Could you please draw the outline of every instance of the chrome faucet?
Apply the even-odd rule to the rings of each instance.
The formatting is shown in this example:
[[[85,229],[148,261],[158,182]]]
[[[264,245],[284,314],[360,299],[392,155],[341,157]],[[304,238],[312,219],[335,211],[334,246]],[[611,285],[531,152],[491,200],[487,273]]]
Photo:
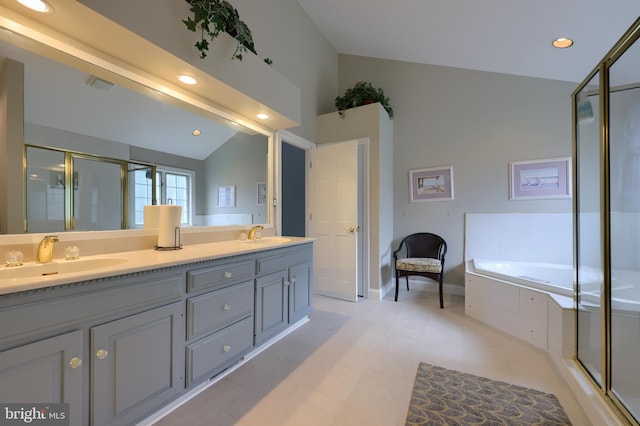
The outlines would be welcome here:
[[[265,228],[261,225],[258,225],[254,226],[249,230],[247,238],[249,240],[254,240],[255,238],[255,234],[258,229],[263,229]]]
[[[53,235],[49,235],[44,237],[39,244],[37,251],[36,258],[36,263],[48,263],[52,261],[53,257],[53,249],[54,243],[57,243],[59,241],[58,236]]]

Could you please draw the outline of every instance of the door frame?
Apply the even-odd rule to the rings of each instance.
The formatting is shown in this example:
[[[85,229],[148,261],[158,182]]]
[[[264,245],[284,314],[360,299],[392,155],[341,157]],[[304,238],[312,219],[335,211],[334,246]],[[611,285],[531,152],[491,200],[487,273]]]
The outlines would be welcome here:
[[[360,225],[362,230],[362,239],[361,243],[362,263],[359,276],[363,283],[363,298],[369,298],[371,293],[370,280],[371,272],[370,267],[371,263],[370,216],[371,208],[369,195],[370,191],[370,138],[356,138],[358,147],[363,149],[363,156],[358,173],[363,179],[362,184],[363,196],[362,205],[366,207],[358,219],[363,221]],[[287,130],[280,130],[275,133],[274,171],[274,199],[276,203],[273,211],[275,215],[274,222],[276,229],[276,235],[281,235],[282,226],[281,219],[282,215],[280,202],[282,186],[282,143],[287,143],[305,150],[305,164],[309,164],[309,151],[316,148],[317,144],[310,141]],[[305,195],[305,235],[308,235],[310,227],[309,221],[310,205],[310,198]],[[305,166],[305,193],[309,195],[311,186],[309,167]]]
[[[370,239],[370,192],[370,138],[357,138],[358,157],[358,167],[357,167],[359,191],[361,198],[357,217],[359,222],[358,225],[361,230],[358,234],[359,266],[358,280],[362,283],[362,293],[361,297],[366,299],[370,297],[370,258],[371,254]]]

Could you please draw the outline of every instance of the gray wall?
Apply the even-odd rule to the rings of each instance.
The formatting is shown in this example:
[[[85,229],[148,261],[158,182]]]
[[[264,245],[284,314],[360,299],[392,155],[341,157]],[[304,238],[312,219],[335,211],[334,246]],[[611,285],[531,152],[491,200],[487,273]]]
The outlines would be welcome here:
[[[205,159],[206,204],[204,214],[225,214],[252,213],[254,223],[266,223],[266,206],[257,206],[257,182],[265,182],[267,159],[267,144],[263,135],[259,134],[251,136],[241,133],[237,134]],[[232,208],[218,207],[218,186],[235,185],[236,207]]]
[[[269,57],[274,61],[272,67],[301,89],[301,125],[287,130],[313,142],[316,136],[315,116],[334,111],[334,99],[337,95],[338,73],[338,55],[314,24],[296,0],[272,0],[266,1],[244,0],[233,0],[233,4],[238,10],[242,19],[248,24],[251,29],[258,53],[262,57]]]
[[[344,55],[339,56],[339,82],[340,92],[357,81],[367,80],[383,88],[394,109],[394,245],[405,235],[419,231],[428,231],[441,234],[449,245],[445,281],[450,284],[464,285],[463,251],[465,213],[536,212],[554,212],[571,211],[571,200],[541,200],[509,201],[508,162],[512,161],[571,156],[571,107],[570,96],[576,85],[571,83],[443,67]],[[455,200],[449,201],[409,203],[408,169],[453,165]]]

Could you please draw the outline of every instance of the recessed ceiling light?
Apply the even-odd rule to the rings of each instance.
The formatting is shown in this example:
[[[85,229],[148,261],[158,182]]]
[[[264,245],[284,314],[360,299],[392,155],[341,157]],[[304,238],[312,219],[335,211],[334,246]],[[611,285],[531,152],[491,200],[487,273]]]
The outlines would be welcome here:
[[[16,0],[21,4],[37,12],[46,13],[53,13],[53,7],[43,0]]]
[[[269,115],[268,115],[264,113],[260,113],[256,115],[260,119],[264,120],[269,118]]]
[[[197,84],[198,80],[194,77],[189,75],[184,74],[178,76],[178,79],[182,82],[189,85],[193,85]]]
[[[194,129],[196,130],[193,130],[192,134],[193,136],[197,136],[201,135],[201,131],[198,129]]]
[[[573,40],[563,37],[561,37],[554,40],[553,39],[552,45],[557,48],[561,48],[562,49],[567,48],[573,45]]]

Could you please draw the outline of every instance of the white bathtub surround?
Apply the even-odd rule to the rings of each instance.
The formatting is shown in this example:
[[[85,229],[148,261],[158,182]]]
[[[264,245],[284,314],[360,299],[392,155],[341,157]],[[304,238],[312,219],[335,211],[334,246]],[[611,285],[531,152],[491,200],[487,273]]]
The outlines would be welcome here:
[[[491,275],[486,275],[484,270],[474,269],[475,261],[469,261],[465,274],[465,313],[469,315],[546,351],[551,347],[555,353],[561,357],[573,357],[575,334],[573,324],[573,298],[559,294],[541,290],[525,285],[529,280],[514,278],[487,270]],[[482,266],[517,266],[517,263],[477,262]],[[549,312],[555,309],[560,311],[553,322],[548,320]],[[530,265],[530,273],[538,275]]]
[[[561,213],[520,213],[498,214],[476,214],[466,213],[465,218],[465,261],[477,258],[530,262],[565,264],[569,265],[573,264],[573,228],[572,213],[568,212]]]
[[[531,214],[467,214],[465,236],[465,314],[545,351],[554,367],[567,384],[593,424],[624,425],[582,373],[579,364],[575,359],[576,325],[573,291],[573,238],[571,213],[535,213]],[[594,297],[598,297],[599,285],[594,285]],[[594,283],[598,282],[598,274],[594,271]],[[624,274],[619,274],[620,282],[625,282]]]

